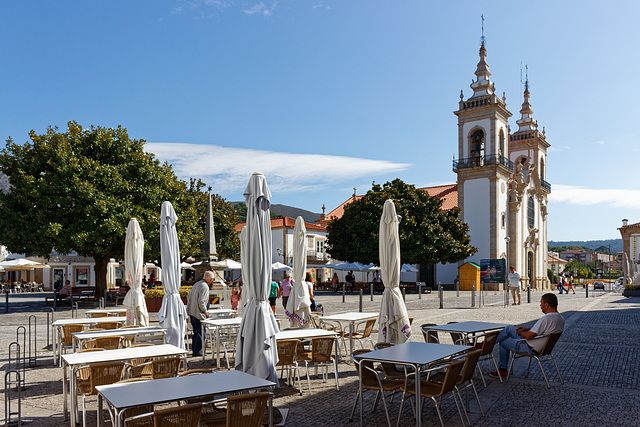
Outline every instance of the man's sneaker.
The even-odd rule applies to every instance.
[[[505,370],[500,369],[499,372],[495,371],[490,373],[490,377],[495,378],[499,378],[506,379],[508,376],[508,372]]]

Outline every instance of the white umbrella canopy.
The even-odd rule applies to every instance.
[[[410,339],[411,331],[407,310],[400,291],[400,244],[398,227],[399,223],[394,204],[392,200],[386,200],[380,222],[379,245],[379,254],[382,278],[385,289],[383,293],[379,318],[379,327],[378,342],[403,343]]]
[[[137,219],[133,218],[129,222],[126,233],[124,257],[125,263],[125,277],[130,287],[124,299],[123,304],[127,309],[126,316],[126,325],[132,325],[149,326],[149,318],[145,300],[142,290],[143,260],[144,248],[144,238]]]
[[[293,269],[293,268],[285,264],[278,262],[276,262],[272,264],[271,269],[275,271],[289,271]]]
[[[225,259],[223,260],[210,262],[210,266],[215,268],[232,269],[241,269],[242,267],[241,263],[234,260],[229,259]]]
[[[246,237],[242,248],[243,298],[246,294],[245,305],[236,347],[236,369],[264,379],[278,383],[275,366],[278,360],[275,335],[279,330],[268,301],[270,291],[272,248],[272,238],[270,222],[270,200],[271,194],[264,175],[260,173],[254,173],[251,177],[244,193],[247,210]]]
[[[184,333],[187,315],[185,307],[179,295],[180,283],[180,260],[179,247],[175,225],[177,221],[177,216],[170,202],[164,201],[161,208],[160,229],[161,261],[162,265],[164,296],[158,315],[160,326],[166,330],[166,342],[185,349]]]
[[[401,272],[416,272],[420,271],[418,269],[407,264],[403,264],[401,268]]]
[[[7,271],[27,271],[32,270],[38,268],[51,268],[48,265],[22,258],[19,259],[15,259],[13,260],[0,262],[0,267]]]
[[[248,252],[249,246],[248,242],[247,229],[246,225],[242,227],[240,235],[240,247],[241,265],[247,265],[249,257]],[[239,315],[242,315],[244,312],[244,306],[246,302],[246,293],[242,292],[240,296]],[[246,270],[242,268],[241,272],[242,284],[242,288],[246,282],[247,284],[247,277]]]
[[[296,220],[293,233],[293,265],[294,263],[293,275],[294,283],[291,290],[285,311],[290,320],[291,328],[307,328],[311,327],[311,312],[310,308],[311,302],[308,287],[305,281],[304,281],[307,263],[307,246],[306,229],[303,218],[300,215]]]

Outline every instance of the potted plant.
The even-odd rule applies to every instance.
[[[148,312],[158,312],[160,309],[164,295],[164,291],[162,287],[156,287],[152,289],[147,289],[145,292],[145,300],[147,307]],[[186,298],[192,286],[181,286],[179,292],[182,301],[186,304]]]
[[[630,284],[632,285],[625,285],[625,288],[623,292],[623,296],[628,297],[640,297],[640,285],[636,285]]]

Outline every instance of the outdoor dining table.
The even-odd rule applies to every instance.
[[[474,345],[476,335],[482,333],[495,330],[500,330],[508,326],[507,324],[487,322],[477,321],[466,321],[461,322],[424,327],[424,329],[432,331],[455,333],[459,333],[462,334],[465,340],[465,344]]]
[[[338,322],[342,326],[342,322],[349,322],[349,353],[351,354],[353,351],[353,334],[355,330],[355,325],[358,323],[364,322],[371,319],[378,319],[379,313],[348,312],[344,313],[332,315],[328,315],[320,317],[320,321],[329,321]]]
[[[216,366],[220,368],[220,351],[219,347],[220,341],[220,332],[225,329],[228,329],[240,326],[242,319],[241,317],[236,317],[234,318],[212,319],[206,319],[200,323],[202,323],[202,336],[205,337],[205,331],[208,330],[213,332],[214,339],[211,342],[211,352],[214,353],[214,347],[215,349]],[[205,360],[206,352],[206,343],[204,341],[202,351],[202,360]]]
[[[68,406],[67,397],[70,393],[71,409],[70,426],[75,427],[77,417],[76,378],[76,372],[82,366],[90,365],[93,363],[128,361],[135,359],[164,357],[175,356],[183,356],[186,369],[186,360],[187,352],[179,347],[169,344],[151,346],[130,348],[81,353],[67,354],[61,356],[63,363],[63,393],[64,401],[63,408],[66,421],[68,414]]]
[[[238,310],[219,308],[211,308],[208,310],[209,318],[209,319],[228,318],[230,318],[237,317],[238,313]]]
[[[473,349],[473,347],[460,345],[414,342],[408,342],[400,344],[363,354],[359,358],[360,361],[370,361],[412,366],[415,377],[416,396],[420,397],[420,376],[423,368],[427,368],[435,362],[440,362]],[[416,426],[421,426],[421,415],[422,407],[420,398],[416,398]],[[362,427],[363,411],[363,399],[360,399],[360,424]],[[362,379],[360,375],[359,385],[360,393],[362,393]]]
[[[234,370],[204,374],[111,385],[97,386],[98,396],[98,426],[102,425],[102,412],[103,400],[107,402],[107,407],[115,426],[120,427],[124,424],[123,415],[126,409],[144,405],[165,403],[175,401],[208,397],[214,398],[235,393],[251,391],[270,390],[269,403],[270,418],[269,425],[272,426],[273,390],[275,383],[243,372]]]
[[[126,322],[126,317],[120,316],[116,317],[110,316],[112,317],[92,318],[81,318],[61,319],[57,320],[52,323],[53,330],[53,357],[54,363],[58,363],[61,351],[60,347],[61,345],[58,338],[64,325],[81,325],[85,326],[92,325],[97,325],[101,323],[106,323],[117,322],[123,324]]]
[[[117,316],[126,315],[127,309],[128,308],[121,308],[111,307],[113,308],[95,309],[91,309],[86,311],[85,314],[87,317],[91,317],[91,315],[104,313],[110,316],[116,315]]]
[[[147,326],[149,327],[144,327],[120,329],[115,329],[99,331],[76,332],[72,334],[74,345],[74,353],[77,348],[82,348],[87,341],[98,338],[111,337],[117,336],[120,337],[134,337],[139,334],[154,333],[160,333],[165,334],[166,330],[157,326]]]

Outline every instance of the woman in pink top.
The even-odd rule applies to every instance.
[[[289,272],[285,272],[284,276],[285,276],[284,280],[281,282],[282,294],[281,293],[283,306],[286,310],[288,298],[293,284],[293,280],[290,279],[290,275]]]

